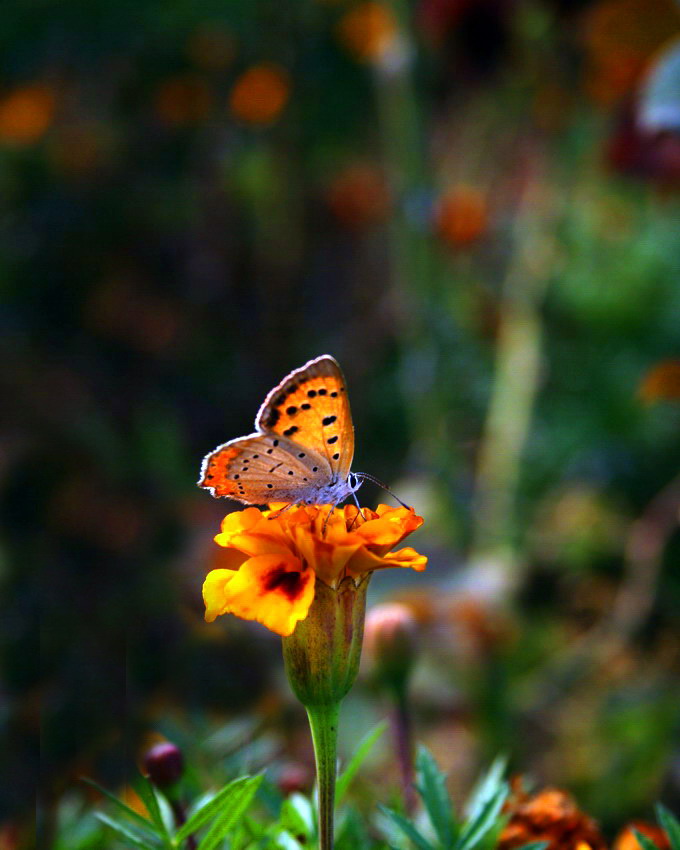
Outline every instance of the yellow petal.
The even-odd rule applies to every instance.
[[[236,571],[228,569],[217,569],[211,571],[207,576],[203,585],[203,597],[206,608],[205,617],[206,622],[213,622],[217,616],[228,612],[229,609],[228,605],[226,588],[233,578],[237,575]]]
[[[315,574],[312,570],[303,566],[301,561],[288,553],[286,557],[276,554],[264,554],[253,557],[244,562],[238,572],[220,571],[213,572],[229,572],[230,580],[225,582],[223,575],[211,580],[212,573],[207,576],[204,588],[204,596],[207,605],[206,618],[224,613],[232,613],[245,619],[255,620],[282,636],[290,635],[298,622],[306,617],[314,595]]]
[[[355,578],[367,572],[392,567],[406,567],[421,571],[425,570],[427,563],[427,557],[420,555],[409,546],[396,552],[379,555],[362,546],[349,561],[346,566],[347,573]]]

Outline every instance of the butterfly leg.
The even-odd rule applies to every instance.
[[[274,514],[270,514],[267,518],[270,520],[276,519],[288,510],[293,507],[297,503],[289,503],[283,508],[279,510]]]
[[[355,492],[352,492],[352,496],[358,508],[358,512],[351,524],[348,530],[350,531],[354,525],[358,516],[360,515],[364,521],[366,520]]]
[[[331,516],[335,509],[336,505],[333,504],[326,517],[322,529],[322,537],[325,537],[326,529]]]

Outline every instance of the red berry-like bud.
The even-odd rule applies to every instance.
[[[169,742],[162,742],[155,745],[144,754],[143,761],[143,766],[151,782],[159,788],[164,789],[172,786],[179,780],[182,774],[184,765],[183,755],[177,746]]]

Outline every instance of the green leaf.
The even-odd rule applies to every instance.
[[[235,791],[231,794],[221,806],[221,810],[198,846],[198,850],[214,850],[228,833],[235,825],[250,805],[263,779],[263,775],[250,778]]]
[[[157,838],[151,834],[146,834],[139,830],[131,826],[125,825],[113,820],[103,813],[96,812],[94,816],[117,834],[119,838],[132,845],[143,850],[156,850],[161,846]]]
[[[337,779],[336,788],[336,806],[342,801],[352,781],[377,741],[385,731],[388,724],[384,721],[382,721],[362,739],[347,766]]]
[[[666,807],[659,803],[656,807],[656,811],[659,822],[667,835],[671,846],[671,850],[680,850],[680,822]]]
[[[232,796],[238,796],[243,789],[254,780],[250,777],[246,776],[235,779],[224,787],[207,802],[191,815],[175,834],[175,841],[182,841],[202,827],[222,810],[223,806],[226,806]],[[254,777],[259,781],[262,777]]]
[[[92,787],[113,803],[128,817],[133,821],[147,829],[153,826],[152,822],[130,807],[117,797],[94,781],[87,778],[81,778],[82,782]]]
[[[508,794],[508,788],[506,783],[501,783],[497,788],[494,796],[490,797],[482,806],[475,818],[469,819],[461,832],[460,837],[456,845],[456,850],[472,850],[497,823],[504,803]]]
[[[548,847],[550,842],[546,841],[538,841],[534,842],[530,842],[518,848],[518,850],[544,850]]]
[[[396,812],[379,804],[379,809],[392,820],[411,841],[421,850],[433,850],[433,846],[409,820]]]
[[[287,830],[282,830],[276,834],[274,839],[277,846],[283,850],[303,850],[303,845],[292,835]]]
[[[442,845],[448,849],[452,844],[458,827],[454,818],[452,804],[446,786],[446,776],[439,768],[430,752],[424,747],[419,747],[416,763],[420,782],[416,787],[425,804],[429,818]]]
[[[301,834],[310,839],[314,832],[314,811],[312,806],[308,799],[303,795],[298,793],[294,793],[288,798],[284,802],[281,808],[280,823],[283,828],[295,835]]]
[[[475,820],[486,803],[490,798],[494,798],[502,784],[507,762],[506,758],[497,758],[493,763],[486,774],[481,778],[472,791],[466,807],[466,814],[468,821]]]
[[[172,845],[169,833],[161,811],[156,791],[149,780],[143,776],[140,779],[132,783],[132,787],[138,794],[144,803],[156,827],[165,847],[172,849]]]
[[[641,847],[645,850],[659,850],[655,842],[648,836],[640,832],[636,829],[632,829]]]

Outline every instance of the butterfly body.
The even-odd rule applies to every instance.
[[[292,372],[268,394],[256,417],[254,433],[222,444],[204,459],[199,484],[216,496],[225,496],[247,504],[266,504],[272,502],[319,504],[338,504],[356,491],[363,482],[350,471],[354,447],[353,426],[344,377],[337,362],[329,355],[322,355]]]

